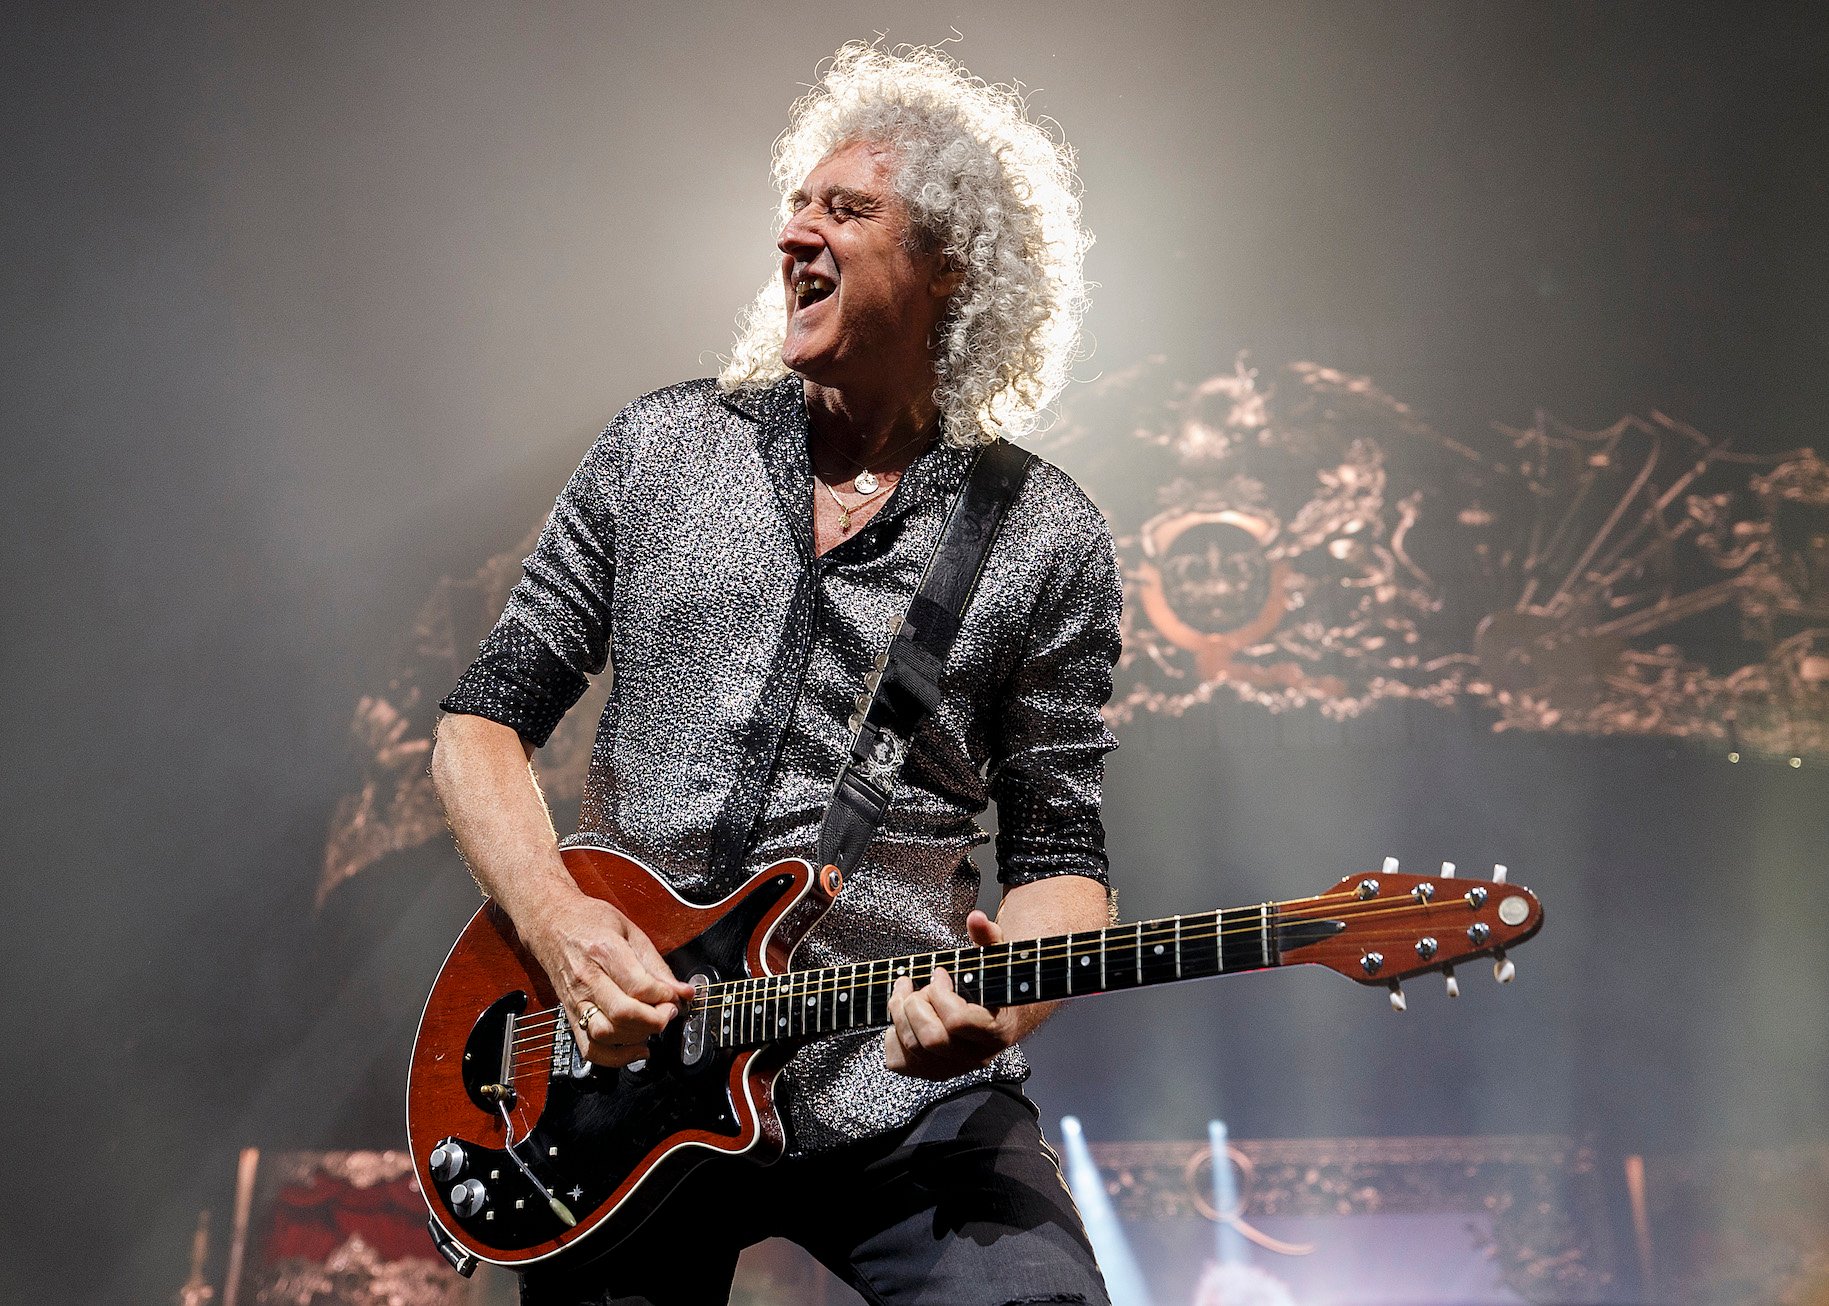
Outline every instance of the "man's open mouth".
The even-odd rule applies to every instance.
[[[828,297],[836,288],[834,282],[818,274],[806,273],[796,280],[794,287],[797,307],[803,308],[808,307]]]

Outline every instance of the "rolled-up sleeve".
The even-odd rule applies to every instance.
[[[997,861],[1001,883],[1010,887],[1066,873],[1109,883],[1101,812],[1104,758],[1118,744],[1100,713],[1112,690],[1112,668],[1119,655],[1121,590],[1111,535],[1101,528],[1041,605],[1021,663],[1005,687],[998,718],[999,751],[992,759],[990,782],[998,813]]]
[[[606,667],[610,649],[618,456],[618,424],[614,423],[600,437],[562,491],[498,623],[480,645],[479,654],[439,706],[447,712],[482,716],[510,727],[535,746],[543,746],[562,717],[587,690],[590,678]]]

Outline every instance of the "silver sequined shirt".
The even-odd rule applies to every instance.
[[[939,443],[911,464],[877,516],[822,557],[814,558],[807,421],[801,381],[793,376],[768,389],[723,395],[711,381],[686,382],[638,399],[609,425],[563,491],[501,619],[443,707],[506,723],[538,745],[607,664],[614,672],[585,787],[579,838],[631,850],[691,899],[721,898],[751,873],[789,856],[810,856],[850,737],[846,719],[895,617],[904,613],[971,462],[970,452]],[[942,703],[916,735],[885,823],[833,907],[795,953],[798,968],[960,947],[980,879],[970,851],[988,841],[976,819],[996,800],[998,877],[1008,887],[1062,873],[1107,878],[1099,808],[1104,755],[1116,744],[1100,715],[1119,648],[1120,591],[1110,533],[1099,511],[1064,472],[1037,460],[1002,525],[945,670]],[[1022,1050],[1011,1048],[974,1076],[938,1084],[888,1071],[879,1029],[822,1037],[797,1050],[784,1071],[781,1096],[795,1151],[817,1151],[907,1125],[921,1109],[974,1079],[1026,1077]]]

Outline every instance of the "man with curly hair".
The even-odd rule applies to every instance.
[[[585,838],[634,851],[687,898],[713,900],[780,858],[810,855],[850,740],[851,705],[921,577],[979,446],[1025,432],[1065,381],[1077,344],[1086,246],[1070,152],[1029,119],[1015,91],[983,84],[939,52],[850,45],[795,108],[774,160],[782,201],[777,270],[746,314],[723,375],[646,395],[616,417],[564,490],[501,619],[444,705],[432,770],[461,852],[552,980],[586,1056],[605,1067],[630,1064],[691,996],[639,929],[610,904],[580,893],[565,870],[528,762],[595,673],[614,667],[580,814]],[[796,1240],[872,1302],[1104,1302],[1104,1288],[1076,1212],[1019,1084],[1028,1071],[1018,1042],[1046,1016],[1040,1004],[991,1010],[965,999],[942,968],[924,987],[896,986],[889,1028],[813,1039],[794,1052],[779,1081],[789,1154],[771,1167],[700,1167],[643,1235],[654,1253],[529,1271],[522,1298],[534,1303],[725,1301],[740,1248],[773,1235]],[[1109,917],[1100,799],[1104,755],[1116,744],[1100,718],[1118,648],[1119,588],[1111,539],[1100,513],[1063,472],[1037,461],[1008,509],[944,671],[942,700],[912,741],[882,828],[795,960],[811,967],[1097,928]],[[979,814],[998,804],[996,920],[977,910]]]

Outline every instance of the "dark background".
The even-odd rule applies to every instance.
[[[1365,372],[1450,434],[1549,412],[1584,427],[1657,408],[1748,451],[1822,445],[1829,338],[1829,19],[1818,5],[1069,2],[950,8],[884,5],[855,17],[826,5],[9,5],[0,37],[4,486],[6,734],[7,1230],[0,1299],[152,1302],[175,1290],[198,1207],[224,1207],[238,1146],[397,1145],[404,1058],[422,991],[475,893],[444,849],[394,859],[312,906],[330,807],[359,774],[347,728],[355,698],[384,681],[415,609],[441,575],[466,573],[526,532],[607,416],[642,390],[713,370],[734,314],[771,266],[767,151],[796,92],[843,39],[943,40],[981,76],[1023,80],[1081,153],[1096,291],[1087,378],[1161,352],[1188,378],[1228,369],[1237,350]],[[1471,973],[1458,1007],[1424,990],[1399,1019],[1378,995],[1307,973],[1113,998],[1068,1009],[1034,1047],[1044,1115],[1080,1114],[1091,1138],[1198,1136],[1217,1113],[1240,1135],[1571,1132],[1616,1152],[1821,1138],[1829,1131],[1829,951],[1821,940],[1829,785],[1818,767],[1740,765],[1689,747],[1490,735],[1479,718],[1390,710],[1346,730],[1244,713],[1129,728],[1108,780],[1113,868],[1127,917],[1307,892],[1393,852],[1410,867],[1503,860],[1546,898],[1549,924],[1506,991]]]

